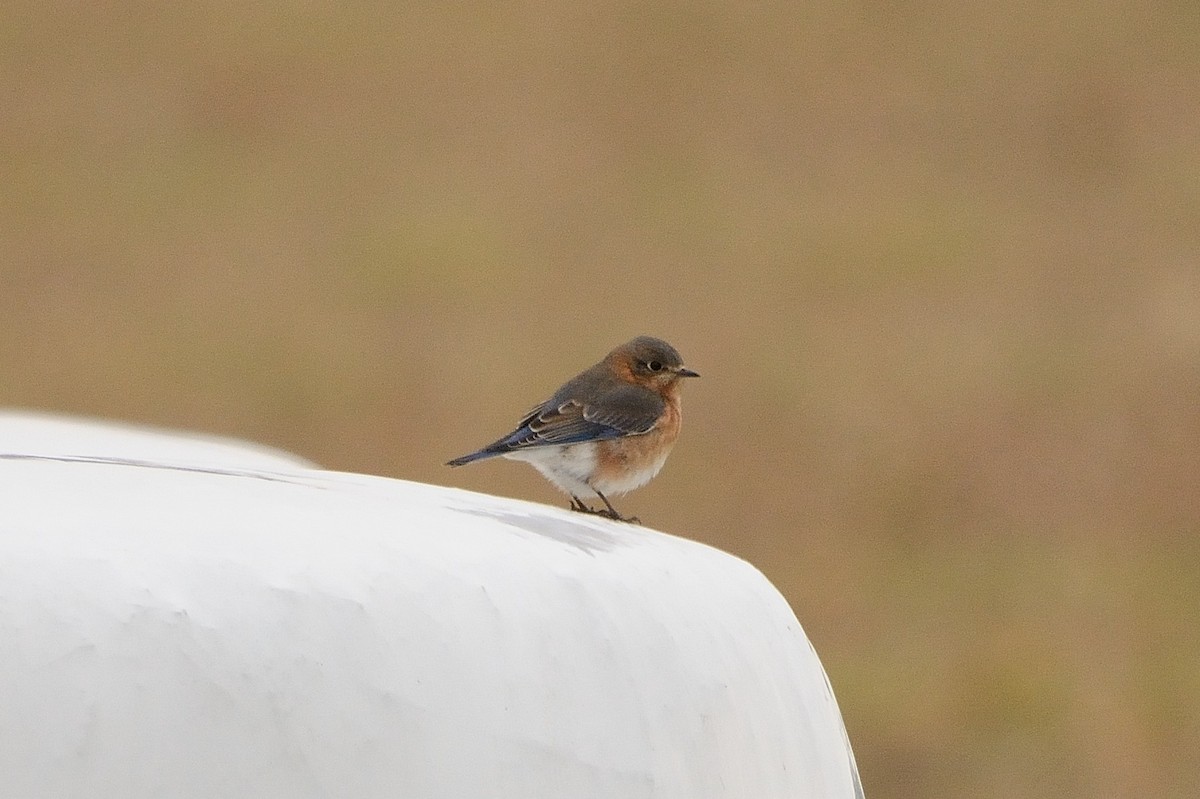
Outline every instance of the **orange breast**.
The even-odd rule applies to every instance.
[[[648,433],[596,443],[597,465],[591,483],[604,494],[621,494],[639,487],[654,477],[662,467],[679,433],[681,426],[681,411],[678,393],[667,398],[665,411],[658,424]]]

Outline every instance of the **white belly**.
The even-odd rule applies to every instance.
[[[597,460],[594,443],[587,442],[577,444],[537,447],[507,453],[503,457],[530,463],[548,480],[562,491],[573,496],[590,497],[595,493],[588,482],[595,472]]]
[[[646,484],[661,470],[667,458],[668,452],[664,451],[660,456],[639,469],[627,469],[621,474],[598,477],[591,482],[594,487],[607,496],[617,496],[634,490]]]

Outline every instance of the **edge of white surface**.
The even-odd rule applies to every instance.
[[[92,457],[137,460],[166,460],[235,467],[280,468],[318,468],[313,462],[281,449],[224,436],[180,431],[125,422],[95,420],[57,413],[0,407],[0,454]]]

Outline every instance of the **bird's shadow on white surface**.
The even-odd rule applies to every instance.
[[[604,552],[611,552],[619,547],[630,543],[626,529],[604,529],[610,524],[620,524],[615,522],[600,524],[579,523],[569,519],[538,516],[489,509],[463,508],[462,511],[480,517],[492,519],[593,555]]]

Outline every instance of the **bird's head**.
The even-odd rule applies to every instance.
[[[699,377],[698,373],[684,367],[679,353],[669,344],[663,340],[647,336],[641,336],[611,351],[606,359],[622,379],[635,384],[662,391],[674,386],[682,377]]]

